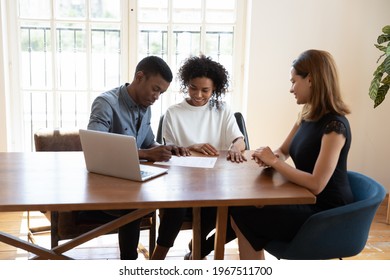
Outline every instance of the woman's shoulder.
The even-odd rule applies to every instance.
[[[232,115],[230,114],[234,114],[234,113],[231,107],[227,102],[224,101],[222,102],[221,103],[217,109],[215,106],[211,109],[218,111],[216,112],[221,112],[225,114]]]
[[[187,102],[184,100],[183,100],[180,102],[172,105],[167,108],[167,111],[171,112],[173,111],[180,110],[187,107]]]
[[[325,133],[335,132],[346,135],[350,133],[350,127],[349,122],[345,115],[342,115],[329,113],[323,117],[323,124],[325,129]]]
[[[345,115],[341,115],[333,113],[328,113],[321,118],[321,122],[325,124],[329,123],[330,122],[340,122],[346,125],[349,125],[349,122],[346,116]]]

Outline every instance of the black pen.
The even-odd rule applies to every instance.
[[[166,141],[164,136],[163,139],[163,145],[166,145]]]

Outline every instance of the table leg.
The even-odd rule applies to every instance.
[[[73,239],[67,242],[51,249],[57,254],[61,254],[96,237],[103,235],[112,231],[130,222],[138,219],[156,210],[154,209],[138,209],[131,212],[103,225],[96,228]],[[32,259],[42,259],[43,255],[42,256],[38,256]]]
[[[200,260],[201,258],[201,208],[199,207],[194,207],[193,210],[193,221],[192,228],[193,232],[192,245],[192,259],[195,260]]]
[[[215,260],[223,260],[224,258],[224,247],[226,239],[227,222],[228,216],[228,207],[226,206],[221,206],[217,208],[217,213],[216,230],[215,234],[214,257]]]
[[[34,254],[39,255],[46,259],[60,260],[69,259],[68,257],[61,255],[59,255],[52,251],[43,247],[30,243],[19,238],[3,232],[0,232],[0,241],[12,246],[25,250]]]

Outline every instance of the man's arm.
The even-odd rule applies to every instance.
[[[111,127],[112,117],[113,113],[112,108],[103,98],[96,98],[92,105],[90,117],[88,127],[89,130],[94,130],[106,132],[109,132]]]

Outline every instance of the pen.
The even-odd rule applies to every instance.
[[[164,136],[163,139],[163,145],[166,145],[166,141]]]

